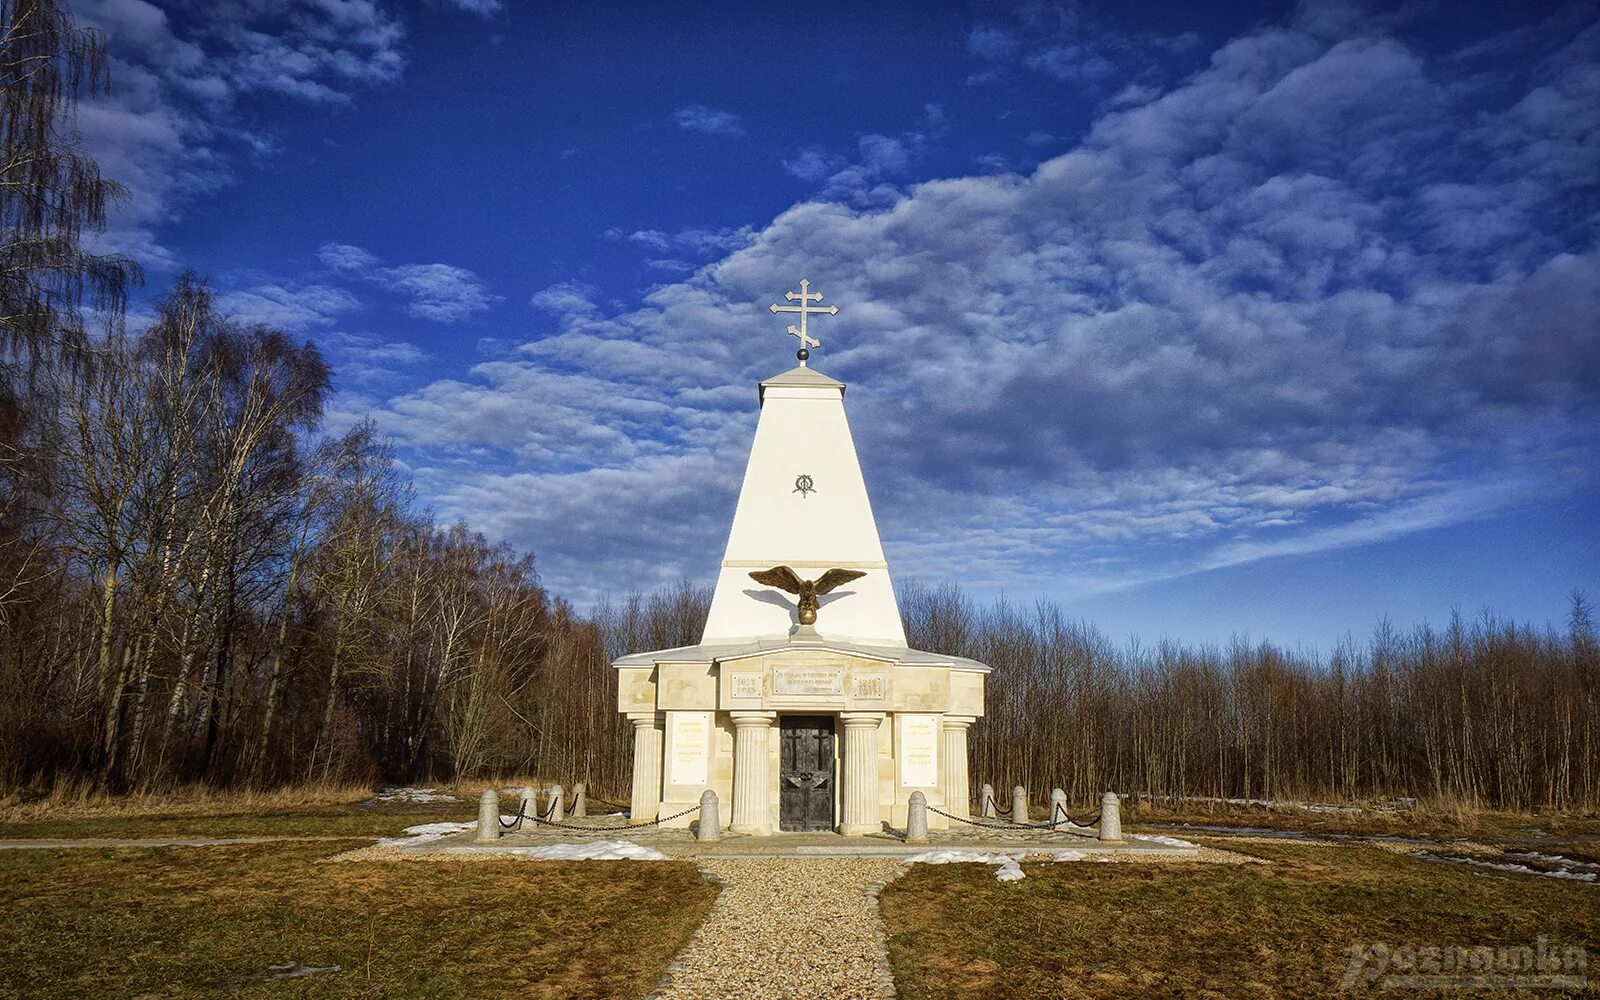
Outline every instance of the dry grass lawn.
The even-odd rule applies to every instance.
[[[881,898],[899,996],[913,1000],[930,998],[1215,997],[1326,997],[1334,994],[1354,946],[1379,942],[1399,945],[1534,945],[1540,934],[1562,944],[1583,944],[1591,956],[1600,956],[1600,886],[1535,876],[1490,873],[1362,847],[1240,846],[1219,840],[1214,843],[1269,859],[1270,865],[1170,865],[1026,864],[1023,882],[998,883],[987,865],[918,866],[886,889]],[[1543,988],[1525,995],[1548,997],[1562,994]],[[1600,985],[1600,968],[1589,972]]]
[[[1535,839],[1600,840],[1600,816],[1571,813],[1538,814],[1502,812],[1437,804],[1420,804],[1409,807],[1386,806],[1304,808],[1289,803],[1271,806],[1215,802],[1145,802],[1124,805],[1124,824],[1169,823],[1256,827],[1353,836],[1399,836],[1478,839],[1505,842]]]
[[[30,797],[14,792],[0,799],[0,839],[285,836],[391,836],[410,824],[448,819],[471,820],[476,816],[476,800],[484,786],[482,781],[439,790],[456,798],[445,802],[376,801],[372,787],[329,784],[300,785],[266,791],[220,791],[197,786],[127,795],[104,796],[85,786],[62,785]],[[506,779],[506,788],[531,783],[526,779]]]
[[[195,848],[0,852],[0,996],[38,998],[127,997],[245,997],[412,998],[503,996],[534,998],[639,997],[652,989],[670,959],[707,912],[717,891],[687,862],[518,863],[459,865],[353,863],[319,864],[320,859],[360,843]],[[340,970],[270,981],[261,974],[281,962]]]

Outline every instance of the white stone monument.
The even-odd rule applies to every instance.
[[[930,807],[929,826],[940,830],[950,822],[936,811],[968,816],[967,728],[983,713],[986,665],[972,660],[910,649],[904,630],[843,405],[845,386],[809,367],[809,315],[837,313],[803,282],[771,311],[799,314],[799,366],[760,383],[758,425],[702,640],[698,645],[633,654],[617,659],[619,708],[635,726],[631,821],[644,824],[692,809],[708,787],[733,806],[722,817],[735,833],[833,829],[845,834],[877,833],[887,824],[902,829],[912,792],[921,792]],[[664,825],[688,826],[693,816],[682,816]]]

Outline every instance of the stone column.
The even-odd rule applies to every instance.
[[[700,801],[697,841],[716,841],[720,839],[720,822],[717,796],[713,789],[708,788],[703,791]]]
[[[1011,817],[1011,822],[1018,824],[1027,824],[1029,820],[1028,811],[1028,797],[1026,789],[1020,785],[1013,788],[1013,803]]]
[[[1099,839],[1104,842],[1121,843],[1124,839],[1121,829],[1120,816],[1120,804],[1118,796],[1114,792],[1107,791],[1102,795],[1099,835]]]
[[[879,794],[878,736],[885,713],[847,712],[839,715],[844,728],[843,815],[839,830],[843,835],[863,835],[881,832],[882,828]]]
[[[500,835],[500,822],[498,793],[492,788],[486,788],[480,797],[479,813],[475,840],[482,842],[496,841]]]
[[[945,799],[945,811],[964,819],[970,817],[970,795],[968,759],[967,732],[975,717],[945,715],[943,719],[941,758],[943,764],[942,789]]]
[[[1067,799],[1066,793],[1061,788],[1054,788],[1050,794],[1049,816],[1048,821],[1054,829],[1062,829],[1069,825]]]
[[[927,805],[926,796],[919,790],[912,793],[909,799],[905,843],[927,843],[929,839]]]
[[[628,717],[635,727],[635,738],[629,824],[638,825],[651,823],[658,817],[661,802],[663,757],[663,734],[664,716],[658,712],[629,713]]]
[[[776,712],[736,711],[729,714],[736,727],[734,754],[734,781],[731,829],[733,833],[763,836],[772,834],[769,752],[771,726],[776,717]]]

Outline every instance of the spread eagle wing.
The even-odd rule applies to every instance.
[[[748,575],[756,582],[797,595],[802,593],[803,582],[798,576],[793,569],[786,565],[781,565],[767,570],[752,572]]]
[[[815,582],[815,592],[820,595],[825,594],[843,585],[866,575],[865,571],[858,571],[835,568],[827,571]]]

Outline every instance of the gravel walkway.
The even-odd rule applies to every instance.
[[[828,859],[766,858],[745,860],[703,859],[700,868],[724,886],[707,920],[670,967],[657,996],[661,1000],[716,1000],[720,998],[838,998],[842,1000],[878,1000],[895,996],[876,899],[877,888],[904,870],[896,858]]]

